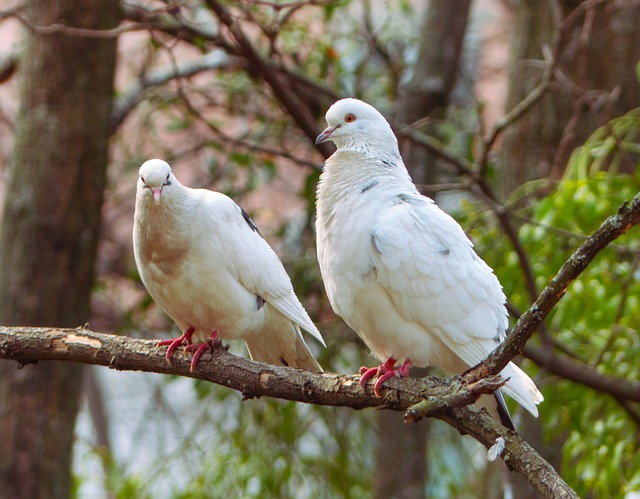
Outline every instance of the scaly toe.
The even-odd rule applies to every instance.
[[[365,387],[368,380],[379,373],[379,367],[375,367],[371,368],[362,367],[360,370],[361,378],[359,383],[363,391],[365,391]]]
[[[389,379],[396,376],[396,371],[392,370],[388,371],[381,376],[379,377],[374,386],[374,392],[377,397],[382,397],[381,391],[380,391],[383,383]]]

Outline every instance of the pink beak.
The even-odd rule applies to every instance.
[[[337,126],[331,126],[327,127],[320,135],[319,134],[315,141],[316,144],[320,144],[330,139],[330,138],[332,134],[340,125],[335,125]]]
[[[162,185],[157,187],[151,187],[150,189],[153,195],[154,200],[156,205],[158,205],[160,201],[160,197],[162,189]]]

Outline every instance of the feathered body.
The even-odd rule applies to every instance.
[[[419,193],[403,164],[393,132],[381,114],[371,106],[355,99],[344,99],[331,106],[326,116],[329,127],[319,136],[318,141],[333,140],[338,149],[326,162],[317,190],[317,243],[319,264],[329,299],[333,308],[360,336],[378,359],[411,360],[415,365],[438,367],[449,373],[459,373],[480,362],[505,338],[508,322],[503,291],[491,268],[474,253],[472,244],[456,221],[437,207],[433,201]],[[503,389],[534,415],[542,396],[528,376],[511,362],[501,374],[511,378]]]
[[[204,341],[214,330],[221,339],[245,339],[252,358],[264,362],[322,371],[309,351],[300,332],[302,327],[324,344],[322,337],[295,295],[290,281],[282,264],[249,217],[235,202],[223,194],[203,189],[192,189],[182,185],[172,173],[168,164],[160,160],[151,160],[142,165],[138,182],[133,235],[135,260],[144,284],[152,297],[184,332],[192,327],[194,338]]]

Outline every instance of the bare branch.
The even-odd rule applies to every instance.
[[[189,113],[208,127],[211,132],[224,142],[246,149],[284,158],[292,161],[302,166],[309,167],[315,170],[322,170],[322,165],[294,155],[283,149],[278,149],[258,144],[241,139],[233,137],[225,133],[212,122],[202,115],[191,102],[186,93],[181,93],[182,101],[185,105]]]
[[[220,49],[216,49],[196,59],[175,64],[169,64],[152,70],[143,76],[130,88],[115,100],[111,121],[111,135],[115,132],[129,114],[145,97],[145,92],[151,88],[166,84],[173,80],[189,77],[207,71],[240,64],[239,60],[230,56]]]
[[[640,383],[613,376],[609,376],[600,372],[595,368],[566,356],[560,356],[550,349],[537,347],[527,344],[524,349],[524,355],[549,372],[569,380],[576,382],[600,392],[608,394],[619,400],[623,400],[635,402],[640,402]]]
[[[563,266],[542,292],[531,308],[522,315],[505,341],[490,354],[485,361],[468,374],[473,378],[479,379],[488,375],[498,374],[507,365],[510,360],[523,351],[525,345],[528,340],[565,293],[568,287],[586,268],[602,249],[618,237],[626,232],[640,222],[640,193],[630,203],[621,207],[616,215],[610,216],[595,233],[588,237]]]
[[[219,19],[220,23],[227,28],[242,54],[247,60],[248,66],[253,74],[262,79],[269,85],[279,102],[295,121],[306,136],[314,143],[319,130],[315,120],[305,103],[296,92],[292,91],[287,82],[277,70],[267,61],[263,58],[231,14],[222,4],[214,0],[206,0],[207,4]],[[331,153],[333,148],[329,145],[321,144],[316,147],[326,159]]]
[[[549,0],[548,4],[554,19],[556,27],[553,34],[552,45],[551,49],[545,48],[543,51],[545,55],[546,63],[540,81],[528,95],[504,116],[497,121],[493,128],[483,140],[481,146],[481,151],[477,161],[477,165],[476,170],[482,178],[485,176],[488,165],[488,156],[495,142],[505,128],[512,123],[520,118],[536,104],[549,88],[552,81],[554,72],[559,60],[562,43],[562,11],[560,6],[558,0]]]
[[[372,407],[396,410],[405,410],[430,396],[438,406],[437,398],[443,397],[444,402],[433,415],[449,423],[462,433],[471,435],[488,448],[500,437],[505,438],[506,446],[502,456],[507,466],[525,476],[540,493],[547,497],[578,497],[544,459],[514,432],[501,426],[483,410],[473,407],[450,408],[447,404],[460,396],[465,403],[475,400],[480,394],[500,385],[496,377],[469,389],[460,376],[439,379],[431,377],[420,379],[390,379],[384,386],[382,399],[375,396],[370,385],[364,394],[358,384],[359,376],[321,373],[269,365],[234,356],[219,346],[211,353],[204,354],[195,373],[189,371],[190,359],[178,353],[169,365],[155,341],[98,333],[82,329],[29,328],[23,327],[0,327],[0,358],[16,360],[26,368],[25,364],[46,360],[72,361],[105,366],[120,370],[133,370],[177,375],[209,381],[240,391],[247,398],[266,396],[320,405],[345,406],[357,409]]]
[[[62,23],[57,23],[44,26],[33,24],[21,10],[14,9],[0,12],[0,19],[14,18],[29,30],[34,33],[44,35],[59,34],[63,34],[80,37],[108,39],[117,37],[124,33],[133,31],[148,30],[147,24],[133,22],[121,24],[113,29],[99,29],[81,28],[69,26]]]
[[[457,392],[448,395],[440,396],[436,398],[428,397],[407,409],[405,413],[405,422],[415,423],[426,417],[432,416],[448,408],[456,408],[468,406],[474,402],[481,394],[491,394],[505,384],[506,380],[498,376],[492,376],[490,377],[481,379],[468,385],[465,391]]]

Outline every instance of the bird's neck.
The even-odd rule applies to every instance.
[[[380,154],[372,154],[349,148],[339,148],[331,157],[326,160],[321,179],[320,186],[340,190],[344,192],[358,187],[363,182],[376,179],[383,179],[387,182],[413,185],[411,179],[399,153],[397,150]]]
[[[386,192],[393,192],[397,190],[413,192],[415,187],[399,154],[373,155],[350,149],[339,148],[326,162],[319,181],[317,193],[319,217],[330,216],[338,205],[347,209],[367,192],[380,183],[384,183]]]
[[[191,200],[187,193],[185,188],[174,188],[169,192],[162,192],[160,202],[156,204],[151,195],[142,195],[137,197],[135,215],[136,219],[143,221],[139,226],[141,231],[161,231],[165,233],[180,233],[189,229],[189,223],[192,217],[193,210],[191,204]],[[151,239],[161,239],[159,238],[151,237]]]

